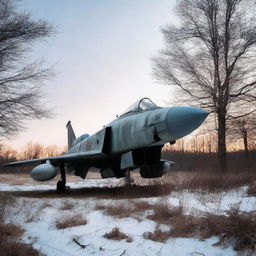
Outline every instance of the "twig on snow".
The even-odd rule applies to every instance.
[[[87,245],[84,245],[80,243],[74,238],[73,237],[73,241],[82,248],[85,249]]]
[[[124,250],[122,254],[119,256],[123,256],[126,252],[126,250]]]
[[[191,253],[195,256],[198,255],[205,256],[205,254],[198,252],[195,252]],[[195,254],[197,255],[194,255]]]

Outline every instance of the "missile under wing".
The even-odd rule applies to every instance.
[[[171,162],[161,160],[161,149],[165,143],[170,142],[172,145],[178,139],[187,135],[200,126],[209,113],[199,108],[189,107],[160,107],[156,105],[148,98],[144,98],[131,105],[125,112],[103,128],[103,129],[92,135],[84,134],[77,139],[70,122],[67,123],[68,139],[68,150],[66,154],[54,157],[21,161],[7,164],[6,166],[15,166],[24,164],[39,163],[31,172],[31,176],[35,179],[41,181],[48,180],[52,178],[57,174],[56,167],[60,167],[61,179],[57,185],[57,191],[65,191],[65,184],[66,182],[65,173],[70,172],[85,179],[88,169],[93,166],[100,169],[102,178],[117,177],[117,178],[124,177],[127,170],[140,169],[140,173],[143,178],[151,178],[160,177],[170,169]]]

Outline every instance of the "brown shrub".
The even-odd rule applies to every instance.
[[[178,216],[174,216],[176,217],[170,219],[169,226],[170,224],[172,228],[170,232],[170,236],[173,237],[189,237],[198,236],[198,234],[204,227],[203,222],[204,224],[204,218],[198,218],[191,216],[181,214],[183,215]]]
[[[144,238],[147,239],[148,239],[159,242],[164,242],[169,238],[170,238],[171,234],[170,236],[170,231],[163,231],[158,227],[160,226],[156,226],[156,227],[153,232],[145,232],[143,235]]]
[[[207,238],[213,236],[218,236],[220,240],[220,244],[224,245],[224,243],[231,242],[235,250],[251,249],[254,250],[256,249],[256,213],[248,213],[240,212],[237,210],[233,210],[229,212],[227,216],[210,214],[204,217],[195,217],[187,215],[177,215],[170,219],[169,225],[171,226],[171,230],[169,233],[169,237],[196,237]]]
[[[157,204],[152,207],[154,211],[155,212],[147,217],[147,218],[152,220],[158,223],[165,224],[171,226],[171,231],[168,232],[168,235],[165,231],[162,236],[168,237],[166,236],[173,237],[190,237],[196,234],[200,229],[201,223],[203,219],[204,218],[196,218],[192,216],[183,214],[183,209],[181,206],[177,207],[173,207],[167,204],[163,203],[159,204]],[[159,228],[158,228],[154,231],[157,233],[156,231],[160,232]]]
[[[123,233],[117,228],[113,228],[112,231],[111,231],[108,233],[104,234],[104,236],[102,237],[112,240],[116,240],[120,241],[121,240],[126,239],[127,242],[131,242],[133,241],[132,237],[130,237],[127,235]]]
[[[96,210],[105,210],[106,208],[106,206],[102,204],[96,204],[95,209]]]
[[[247,193],[249,196],[256,196],[256,183],[251,183],[253,184],[250,184],[248,188]]]
[[[234,244],[234,249],[237,250],[247,249],[251,249],[256,250],[256,213],[248,213],[240,212],[237,210],[233,210],[228,213],[228,216],[221,216],[210,214],[207,217],[207,224],[202,231],[202,237],[219,236],[220,238],[220,242],[223,243],[231,240]]]
[[[29,245],[21,243],[11,239],[6,239],[1,237],[0,244],[0,256],[39,256],[40,254],[34,249]]]
[[[0,192],[0,222],[3,221],[4,214],[6,210],[6,206],[12,204],[16,203],[15,202],[15,201],[14,197],[11,196],[6,193]]]
[[[132,237],[130,237],[125,241],[129,243],[130,243],[134,241]]]
[[[167,204],[161,203],[162,204],[157,204],[152,207],[154,209],[154,213],[146,217],[157,222],[162,223],[169,223],[171,218],[177,217],[177,216],[179,217],[183,215],[183,211],[182,207],[171,207],[171,206]]]
[[[57,229],[63,229],[72,227],[76,226],[85,225],[87,224],[87,220],[80,214],[79,214],[72,216],[68,216],[64,218],[57,219],[55,225]]]
[[[183,209],[181,206],[177,207],[173,207],[165,203],[160,203],[162,204],[157,204],[153,206],[154,213],[148,216],[147,218],[152,220],[158,223],[165,224],[171,226],[171,230],[168,232],[168,236],[171,237],[190,237],[196,234],[200,228],[200,222],[203,220],[200,218],[196,218],[192,216],[183,214]],[[167,237],[167,233],[165,231],[162,235]],[[159,227],[155,230],[160,232]]]
[[[105,214],[118,218],[126,218],[131,216],[135,211],[134,207],[130,206],[128,203],[118,203],[114,205],[104,205],[106,206],[100,205],[96,205],[96,210],[104,210]]]
[[[249,249],[254,250],[256,249],[256,213],[254,212],[249,213],[241,212],[237,209],[233,209],[227,213],[227,216],[210,214],[203,217],[196,217],[188,215],[184,215],[181,207],[171,207],[163,203],[153,206],[154,213],[148,216],[148,218],[157,222],[158,223],[162,223],[170,226],[170,231],[162,231],[158,225],[153,232],[148,232],[144,234],[144,238],[150,239],[155,241],[164,242],[170,237],[194,237],[207,238],[213,236],[218,236],[220,240],[220,244],[225,245],[223,243],[232,242],[235,250]]]
[[[106,214],[113,217],[120,218],[127,218],[132,216],[134,218],[140,221],[142,220],[137,214],[137,213],[146,211],[153,208],[154,206],[144,201],[138,201],[128,200],[128,201],[115,204],[116,205],[106,205],[98,204],[95,206],[95,210],[103,210],[105,214]]]
[[[137,201],[133,202],[133,204],[137,212],[146,211],[152,209],[154,206],[151,204],[147,202],[143,201]]]
[[[20,227],[14,224],[10,223],[8,224],[4,224],[4,216],[6,213],[6,205],[13,203],[14,199],[9,196],[2,193],[0,193],[0,256],[39,256],[39,253],[35,250],[29,245],[24,244],[18,241],[19,237],[23,234],[24,230]]]
[[[2,224],[0,228],[1,232],[2,235],[4,236],[15,237],[19,237],[24,233],[24,229],[23,229],[20,227],[14,224],[10,223],[4,225]]]
[[[70,210],[74,208],[74,204],[68,201],[65,201],[61,207],[60,206],[60,210]]]

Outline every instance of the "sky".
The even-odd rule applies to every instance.
[[[54,65],[55,78],[45,82],[43,90],[47,98],[47,105],[54,108],[55,115],[53,119],[35,120],[27,121],[27,130],[19,134],[14,139],[3,142],[17,149],[21,149],[27,143],[31,141],[47,145],[53,144],[61,146],[67,145],[66,124],[70,119],[77,136],[86,133],[93,134],[115,118],[119,114],[135,101],[143,97],[148,97],[158,105],[165,106],[167,101],[171,102],[174,96],[168,86],[159,85],[152,74],[152,64],[151,60],[163,46],[163,39],[160,30],[162,26],[175,21],[173,9],[176,0],[59,0],[23,0],[19,5],[30,13],[34,20],[44,19],[54,26],[58,32],[54,36],[33,45],[33,51],[28,58],[35,59],[44,59],[47,65]]]

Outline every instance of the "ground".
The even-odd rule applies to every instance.
[[[84,180],[68,177],[68,185],[72,188],[68,194],[55,194],[55,180],[45,184],[34,181],[24,174],[20,175],[2,174],[0,178],[0,191],[11,196],[15,201],[7,205],[4,219],[5,223],[12,223],[22,227],[25,231],[20,239],[25,243],[30,244],[43,255],[55,256],[102,255],[148,255],[197,256],[201,255],[220,256],[249,255],[249,251],[236,251],[231,241],[221,245],[219,236],[211,236],[207,238],[187,234],[183,237],[160,237],[169,232],[173,229],[164,219],[152,217],[159,205],[176,209],[182,208],[184,214],[190,216],[203,216],[207,213],[225,216],[231,209],[237,209],[241,212],[254,212],[256,208],[256,197],[247,194],[248,186],[245,185],[235,189],[208,193],[197,191],[191,191],[187,189],[177,190],[169,189],[163,184],[164,190],[158,189],[149,181],[148,188],[124,187],[124,179],[88,179]],[[149,234],[156,234],[155,238],[151,240]],[[178,173],[173,180],[177,181]]]

